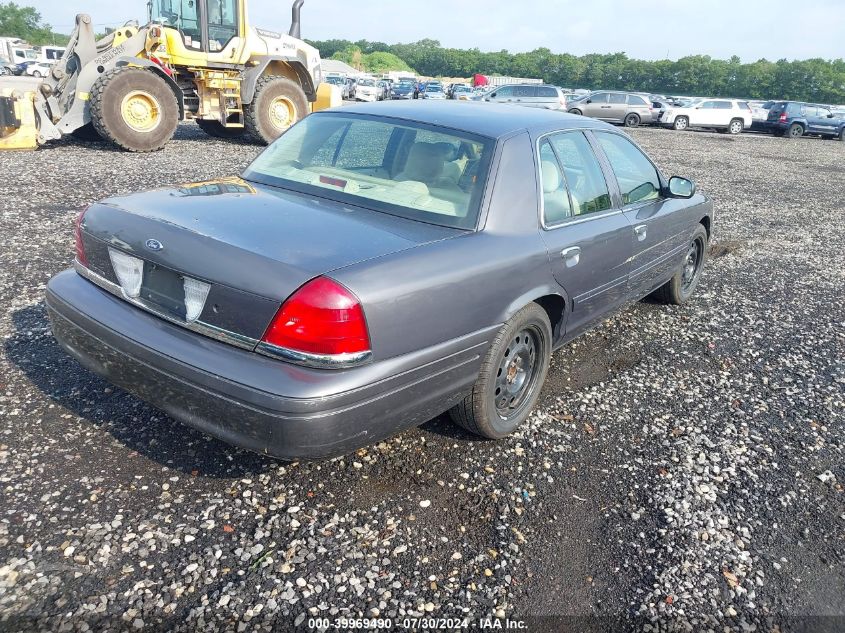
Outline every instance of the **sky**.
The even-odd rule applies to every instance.
[[[519,52],[544,47],[574,54],[626,52],[629,57],[644,59],[676,59],[693,53],[726,59],[737,54],[743,61],[845,57],[845,13],[841,10],[844,0],[803,0],[797,13],[794,0],[650,0],[639,1],[615,0],[306,0],[302,15],[302,34],[309,39],[362,39],[392,43],[434,39],[448,47]],[[17,0],[19,4],[35,6],[56,31],[70,32],[76,13],[90,13],[99,31],[132,18],[146,20],[146,0]],[[249,0],[252,25],[274,30],[287,30],[291,18],[289,0]]]

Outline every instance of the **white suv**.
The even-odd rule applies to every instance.
[[[670,107],[663,112],[659,122],[662,126],[671,127],[677,130],[684,130],[695,127],[716,129],[734,134],[739,134],[745,129],[751,127],[753,120],[752,111],[747,101],[723,99],[705,99],[693,102],[687,105]]]

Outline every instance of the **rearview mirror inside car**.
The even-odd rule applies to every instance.
[[[668,188],[670,197],[676,198],[689,199],[695,194],[696,188],[695,183],[688,179],[681,177],[675,176],[670,178]]]

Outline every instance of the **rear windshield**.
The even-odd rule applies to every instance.
[[[439,225],[469,229],[475,227],[494,144],[493,140],[443,128],[393,119],[327,112],[310,116],[290,129],[256,159],[244,173],[246,179],[369,208],[378,211]]]

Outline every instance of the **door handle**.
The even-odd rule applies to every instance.
[[[580,260],[581,248],[576,246],[565,249],[561,252],[561,256],[564,258],[567,268],[577,266]]]
[[[644,241],[647,236],[647,225],[639,225],[634,228],[638,241]]]

